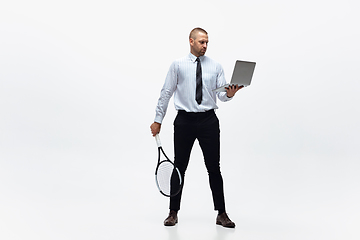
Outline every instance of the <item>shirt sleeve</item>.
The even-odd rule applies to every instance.
[[[219,73],[217,77],[217,84],[216,88],[218,88],[227,84],[226,80],[225,79],[224,72],[222,66],[219,66]],[[227,92],[217,92],[217,96],[219,100],[223,102],[230,101],[232,98],[227,97]]]
[[[173,62],[170,67],[166,77],[165,82],[161,90],[160,95],[156,108],[155,122],[157,122],[161,124],[163,119],[165,116],[167,109],[169,101],[176,89],[177,83],[177,66],[176,62]]]

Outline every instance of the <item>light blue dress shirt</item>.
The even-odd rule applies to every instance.
[[[225,92],[218,92],[220,93],[213,92],[213,90],[226,84],[223,68],[220,64],[206,56],[200,56],[201,66],[202,70],[203,92],[202,101],[200,105],[195,101],[196,85],[196,66],[197,68],[196,56],[190,53],[188,56],[175,60],[171,65],[166,77],[165,82],[161,91],[156,110],[155,122],[162,123],[162,121],[165,116],[170,98],[171,98],[174,93],[174,104],[176,110],[184,110],[187,112],[204,112],[209,110],[219,108],[216,104],[216,96],[222,101],[228,101],[233,98],[228,98]]]

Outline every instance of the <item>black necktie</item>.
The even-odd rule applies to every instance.
[[[197,63],[196,80],[196,100],[198,104],[201,104],[202,98],[202,76],[201,63],[199,58],[196,59]]]

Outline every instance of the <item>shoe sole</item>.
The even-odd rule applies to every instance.
[[[226,226],[222,225],[222,223],[220,222],[216,222],[216,224],[227,228],[235,228],[235,225],[228,226],[224,225]]]
[[[164,223],[164,226],[174,226],[178,223],[177,219],[174,224],[166,223]]]

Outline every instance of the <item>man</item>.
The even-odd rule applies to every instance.
[[[218,108],[216,104],[216,96],[222,101],[229,101],[242,86],[230,86],[225,92],[217,93],[211,91],[226,84],[223,71],[221,65],[209,58],[205,56],[208,45],[208,34],[204,29],[196,28],[191,31],[189,36],[190,50],[190,54],[183,58],[174,61],[170,67],[158,101],[154,123],[150,126],[153,137],[160,132],[161,124],[166,113],[168,103],[173,94],[175,107],[178,113],[174,122],[174,150],[175,158],[174,163],[179,170],[183,178],[189,161],[191,150],[196,138],[202,150],[209,177],[209,182],[213,197],[214,207],[218,212],[216,224],[226,227],[235,228],[235,223],[230,220],[226,213],[223,186],[223,181],[220,170],[220,137],[219,122],[214,110]],[[178,221],[177,214],[180,208],[180,204],[182,191],[178,195],[170,198],[170,211],[169,215],[164,222],[164,226],[174,226]]]

